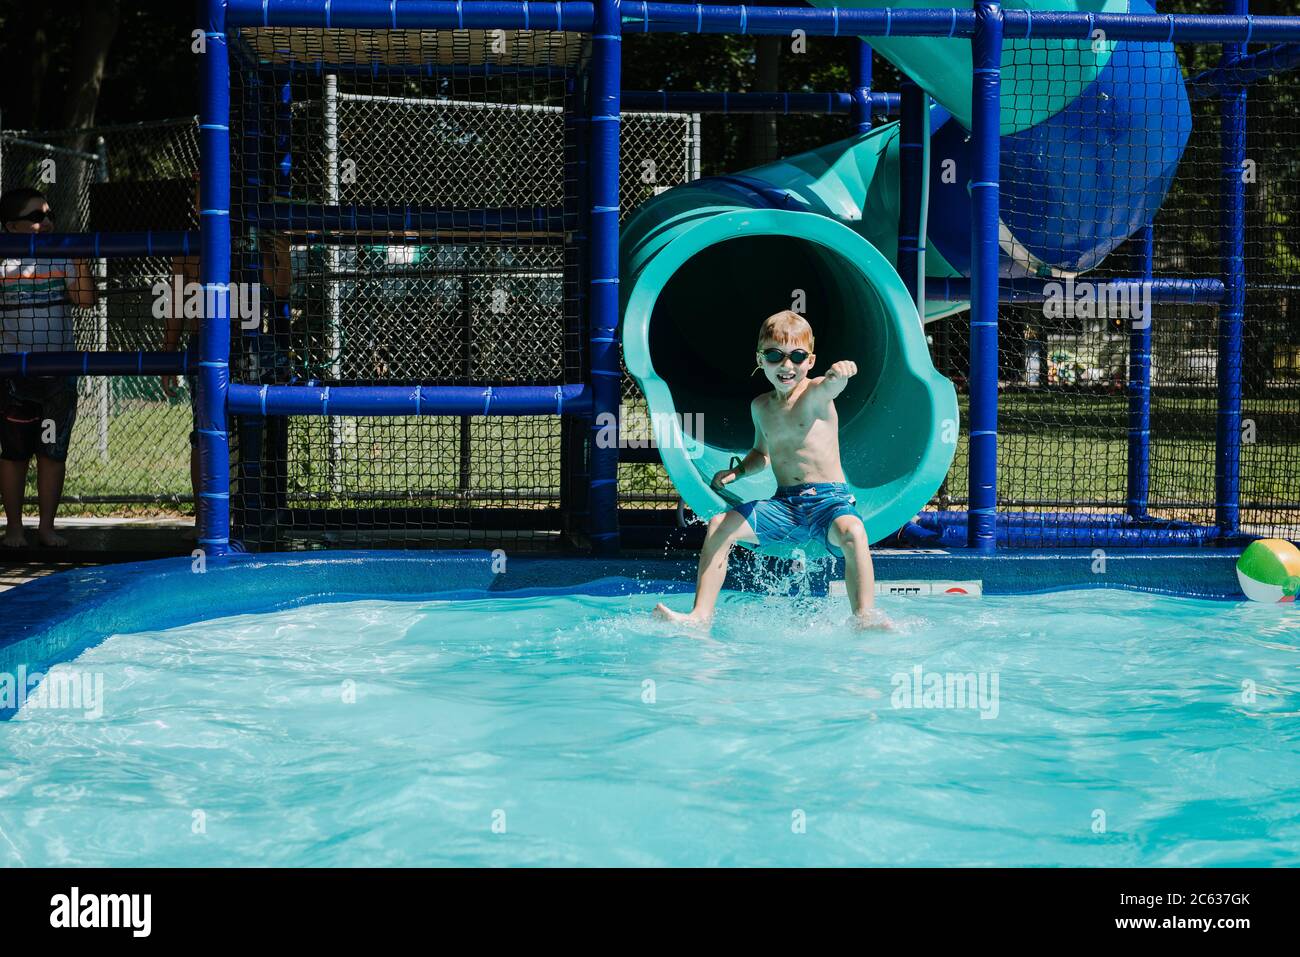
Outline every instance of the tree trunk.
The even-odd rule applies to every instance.
[[[49,32],[47,24],[53,12],[50,7],[23,3],[6,21],[5,31],[12,38],[20,38],[24,48],[23,56],[10,56],[3,65],[4,73],[1,82],[7,90],[7,105],[2,117],[3,128],[13,130],[28,130],[41,127],[40,113],[49,64]]]
[[[71,130],[85,130],[93,126],[107,59],[119,22],[120,0],[82,0],[80,22],[73,44],[63,116],[63,128]],[[89,158],[62,157],[57,160],[57,184],[48,188],[58,228],[67,231],[85,231],[88,227],[90,216],[90,187],[96,179],[97,164]],[[88,134],[74,134],[60,144],[79,151],[90,152],[96,147]]]
[[[83,129],[93,125],[107,59],[120,19],[120,0],[82,0],[79,28],[74,42],[63,121],[63,127],[70,129]],[[70,144],[79,149],[85,149],[84,143]]]

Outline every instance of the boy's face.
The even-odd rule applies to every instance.
[[[29,201],[19,214],[19,218],[4,224],[4,228],[7,232],[28,234],[33,233],[50,232],[53,228],[54,224],[48,203],[44,199],[36,198]]]
[[[798,386],[808,375],[815,362],[815,355],[810,352],[806,345],[794,342],[779,343],[770,339],[765,339],[759,344],[758,361],[769,381],[779,393],[788,393]]]

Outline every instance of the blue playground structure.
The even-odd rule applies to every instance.
[[[1158,13],[1143,0],[1037,0],[941,9],[914,4],[795,7],[631,2],[501,2],[486,0],[214,0],[203,5],[200,229],[0,237],[5,255],[84,257],[199,256],[208,303],[193,350],[0,354],[0,375],[197,375],[198,544],[209,556],[343,544],[557,544],[601,554],[692,541],[702,519],[734,504],[709,487],[708,478],[751,445],[752,340],[762,318],[787,307],[806,314],[818,335],[819,362],[853,357],[864,372],[840,402],[843,461],[873,542],[992,551],[1003,546],[1206,546],[1261,535],[1300,538],[1300,233],[1289,214],[1300,134],[1300,17],[1253,16],[1236,0],[1219,16]],[[752,169],[687,181],[631,205],[619,189],[625,112],[690,114],[849,114],[853,135]],[[849,92],[623,91],[623,50],[655,32],[856,39]],[[240,289],[259,282],[269,242],[292,246],[296,291],[281,300],[261,288],[262,316],[234,316]],[[502,156],[482,131],[504,117],[527,126],[535,154]],[[618,429],[632,399],[654,423],[654,445],[639,448]],[[889,60],[907,80],[897,93],[872,89],[872,55]],[[678,507],[636,493],[659,466]],[[760,474],[732,487],[741,501],[770,494],[776,482]],[[411,165],[409,157],[434,141],[442,162]],[[433,344],[412,358],[416,336]]]

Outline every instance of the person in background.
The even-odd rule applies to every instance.
[[[6,378],[0,391],[0,484],[7,523],[2,545],[13,548],[27,545],[23,524],[23,510],[26,481],[33,455],[37,460],[38,542],[47,547],[63,547],[67,541],[54,530],[54,521],[60,503],[66,471],[66,459],[77,407],[77,378],[73,376],[34,376]],[[97,299],[94,278],[84,263],[66,258],[0,258],[0,351],[11,353],[74,350],[75,344],[69,306],[92,307]],[[37,234],[55,231],[53,215],[46,197],[36,189],[20,188],[0,194],[0,227],[5,233]]]
[[[291,252],[289,238],[275,233],[262,257],[262,285],[280,301],[289,296],[291,282]],[[184,351],[192,357],[198,358],[198,318],[184,318],[184,301],[174,301],[165,321],[162,347],[163,351],[176,351],[184,338]],[[199,481],[199,457],[197,451],[197,374],[190,372],[185,375],[192,412],[192,428],[189,435],[190,449],[190,480],[197,512]],[[172,276],[181,278],[181,289],[200,282],[200,261],[198,256],[174,257],[172,261]],[[161,376],[161,384],[164,394],[171,399],[178,394],[178,378],[174,373]],[[193,212],[196,220],[201,207],[198,176],[194,177]],[[239,322],[232,318],[232,335],[239,335]],[[174,291],[176,287],[173,283],[168,287]]]

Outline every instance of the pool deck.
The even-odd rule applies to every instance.
[[[29,545],[17,549],[0,548],[0,594],[39,578],[90,566],[188,555],[193,546],[193,519],[147,518],[108,518],[75,517],[56,519],[56,529],[69,540],[65,548],[46,548],[35,543],[35,525],[30,522],[24,525]]]

